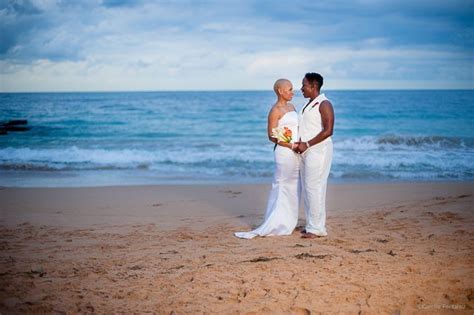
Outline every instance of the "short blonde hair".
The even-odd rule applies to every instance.
[[[274,84],[273,89],[276,94],[279,95],[278,90],[283,84],[287,83],[291,84],[291,83],[288,79],[283,78],[276,80],[276,82]]]

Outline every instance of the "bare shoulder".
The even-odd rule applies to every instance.
[[[269,112],[268,117],[271,118],[280,118],[281,114],[281,109],[279,108],[275,105],[273,105]]]
[[[325,100],[323,101],[322,101],[319,107],[320,107],[320,110],[332,110],[333,107],[331,102],[329,100]]]

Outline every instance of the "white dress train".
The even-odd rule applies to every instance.
[[[234,235],[240,238],[250,239],[259,236],[290,235],[296,226],[298,220],[299,198],[300,194],[299,171],[299,166],[300,160],[299,156],[290,149],[282,146],[277,145],[274,152],[275,168],[271,191],[268,199],[264,222],[257,229],[247,232],[235,232]],[[285,113],[278,123],[279,127],[287,127],[291,129],[293,135],[292,139],[298,139],[297,135],[298,129],[298,116],[295,111]]]

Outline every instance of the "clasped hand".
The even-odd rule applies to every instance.
[[[305,142],[295,142],[293,146],[292,145],[292,150],[297,153],[300,154],[306,151],[308,148]]]

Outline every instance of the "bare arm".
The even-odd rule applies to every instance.
[[[270,141],[279,145],[290,148],[293,146],[289,143],[287,143],[279,141],[275,138],[272,137],[272,129],[277,127],[278,125],[278,121],[281,117],[281,112],[277,109],[273,108],[270,112],[268,116],[268,122],[267,131],[268,137]]]
[[[269,140],[274,143],[277,143],[277,139],[272,137],[272,129],[276,127],[277,127],[278,121],[280,117],[279,118],[278,111],[274,108],[272,108],[269,113],[268,117],[267,132]]]
[[[334,112],[332,104],[328,101],[323,101],[319,107],[319,109],[321,116],[323,128],[320,133],[319,133],[313,138],[308,141],[311,146],[315,145],[323,141],[327,138],[333,135],[334,121],[335,121]],[[302,153],[308,148],[305,143],[301,143],[299,148]]]

